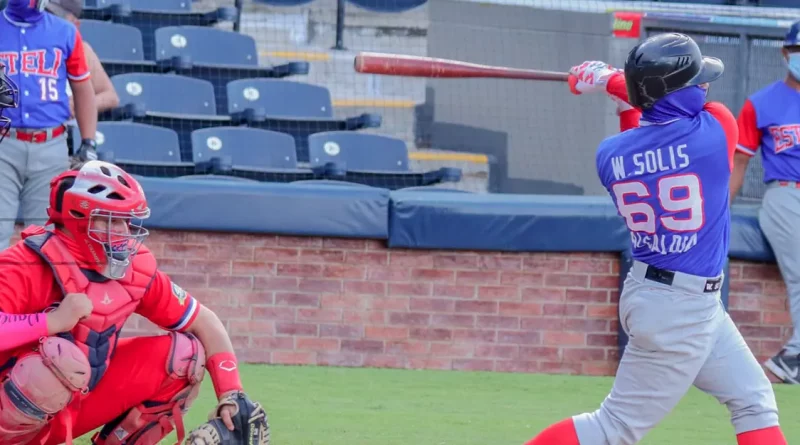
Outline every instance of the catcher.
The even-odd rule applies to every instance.
[[[48,214],[53,230],[31,225],[22,232],[22,241],[0,253],[0,378],[0,444],[70,444],[73,439],[100,428],[91,440],[93,444],[155,445],[175,429],[180,443],[186,438],[182,418],[196,398],[207,369],[219,401],[208,422],[190,433],[185,442],[208,444],[269,444],[269,429],[265,410],[244,394],[231,341],[220,319],[158,269],[153,254],[142,244],[149,232],[140,224],[150,213],[142,188],[132,176],[113,164],[92,160],[77,170],[68,171],[52,179]],[[120,338],[120,329],[133,313],[138,313],[169,332],[164,335]]]

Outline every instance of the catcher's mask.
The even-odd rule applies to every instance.
[[[78,171],[70,170],[52,180],[50,203],[48,210],[49,222],[65,228],[75,239],[80,257],[89,263],[90,267],[107,278],[120,279],[124,277],[135,255],[148,234],[141,221],[148,218],[150,213],[143,190],[137,180],[117,166],[103,161],[88,161]]]
[[[18,88],[12,79],[7,76],[5,72],[5,66],[0,62],[0,143],[2,141],[9,130],[11,126],[11,119],[8,117],[3,115],[5,110],[9,108],[17,108],[19,95]]]

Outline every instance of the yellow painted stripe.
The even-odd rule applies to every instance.
[[[260,55],[264,57],[270,57],[298,60],[311,61],[326,61],[330,60],[330,56],[328,53],[300,51],[261,51]]]
[[[332,102],[335,107],[371,107],[394,108],[413,108],[416,104],[414,101],[401,99],[334,99]]]
[[[435,152],[425,151],[413,151],[409,153],[409,158],[413,160],[447,161],[453,161],[468,162],[478,164],[488,164],[489,160],[487,155],[480,154],[458,153]]]

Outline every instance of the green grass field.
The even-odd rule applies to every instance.
[[[243,365],[242,377],[248,393],[265,405],[270,419],[273,445],[521,445],[549,424],[573,414],[596,409],[610,388],[612,378],[443,371],[425,371]],[[727,411],[712,398],[693,389],[674,411],[642,441],[642,445],[730,445],[735,443]],[[800,427],[790,407],[800,405],[800,388],[776,384],[776,393],[783,417],[783,427],[789,443],[800,443]],[[202,394],[186,419],[187,430],[203,422],[214,401],[210,380],[205,379]],[[163,443],[174,444],[174,434]],[[78,444],[89,444],[88,440],[79,439]]]

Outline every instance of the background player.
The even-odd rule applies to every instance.
[[[87,41],[82,41],[84,53],[87,65],[91,74],[90,80],[92,84],[95,94],[95,101],[98,112],[102,112],[115,108],[119,105],[119,98],[109,77],[102,65],[97,55],[91,46]],[[83,0],[49,0],[45,10],[68,21],[80,29],[80,19],[83,8]],[[70,109],[74,116],[74,102],[70,94]]]
[[[0,373],[4,381],[0,393],[0,442],[5,444],[34,443],[59,444],[102,427],[92,440],[96,444],[152,445],[158,442],[176,427],[180,441],[184,435],[182,416],[196,396],[207,367],[220,404],[211,416],[216,419],[189,436],[206,444],[220,443],[227,436],[250,437],[254,445],[268,445],[269,434],[265,410],[244,396],[231,340],[219,318],[158,269],[153,255],[142,244],[148,233],[139,222],[150,215],[144,193],[136,180],[115,165],[91,160],[78,171],[70,170],[53,179],[48,214],[55,229],[32,226],[23,231],[21,241],[0,254]],[[171,333],[146,337],[118,338],[121,327],[135,311]]]
[[[721,303],[722,271],[727,257],[730,220],[728,188],[738,130],[733,115],[720,103],[705,103],[707,91],[703,85],[718,79],[724,71],[720,60],[702,56],[696,43],[685,34],[662,34],[647,39],[629,52],[624,71],[627,98],[617,89],[623,75],[602,63],[590,62],[573,68],[572,90],[577,93],[605,90],[610,84],[615,101],[624,103],[619,114],[627,119],[641,111],[640,126],[603,140],[596,154],[598,174],[628,226],[634,263],[625,281],[620,299],[620,322],[629,337],[611,392],[595,412],[578,415],[547,428],[527,445],[635,445],[672,410],[692,385],[714,396],[729,409],[739,445],[786,445],[786,441],[778,424],[778,411],[770,383]]]
[[[6,248],[13,233],[20,205],[26,225],[34,222],[41,225],[47,218],[46,213],[50,180],[69,167],[65,124],[71,117],[67,87],[69,81],[75,104],[75,114],[83,139],[78,155],[84,160],[94,158],[95,136],[98,115],[88,66],[85,59],[81,37],[75,26],[63,19],[43,12],[48,0],[9,0],[0,20],[0,58],[6,66],[7,75],[20,87],[19,106],[8,113],[13,123],[0,154],[0,249]]]
[[[749,161],[760,147],[764,173],[763,180],[767,185],[759,213],[759,224],[773,251],[787,288],[789,306],[794,332],[780,352],[765,362],[765,367],[786,383],[800,384],[800,130],[800,41],[800,22],[795,22],[786,34],[782,52],[788,71],[786,78],[768,85],[747,98],[738,116],[739,138],[730,188],[732,198],[737,195],[742,185]]]

